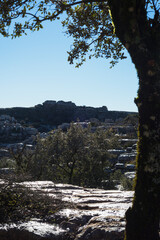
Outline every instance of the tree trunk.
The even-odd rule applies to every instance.
[[[159,231],[160,207],[160,77],[158,73],[152,75],[150,71],[145,65],[139,67],[141,71],[139,85],[139,93],[136,102],[139,112],[139,139],[138,144],[137,167],[137,173],[135,187],[135,194],[132,208],[129,209],[126,214],[126,240],[158,240],[159,238],[158,229]]]
[[[154,24],[150,24],[147,17],[146,6],[145,8],[146,1],[142,0],[137,1],[135,0],[108,0],[115,28],[115,32],[117,36],[128,51],[135,66],[136,67],[139,80],[139,85],[138,96],[135,102],[137,105],[139,113],[139,121],[137,165],[137,171],[135,183],[135,193],[132,207],[126,213],[126,225],[125,240],[158,240],[159,238],[160,202],[160,25],[158,21]]]
[[[73,176],[74,166],[75,168],[76,159],[73,155],[71,158],[73,160],[72,164],[70,168],[69,177],[68,183],[71,184],[73,184],[72,180]]]

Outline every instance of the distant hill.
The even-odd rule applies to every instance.
[[[69,123],[73,121],[77,121],[77,119],[80,121],[90,120],[91,118],[95,118],[102,122],[106,119],[111,119],[115,121],[116,120],[120,118],[124,118],[128,116],[130,114],[136,114],[132,112],[116,111],[108,111],[108,110],[106,106],[98,107],[98,108],[83,106],[76,106],[73,102],[69,101],[70,102],[58,101],[58,102],[50,100],[48,100],[44,102],[44,103],[36,105],[37,106],[26,108],[22,107],[6,108],[0,108],[0,115],[9,115],[15,118],[19,121],[24,121],[27,125],[30,124],[35,127],[41,131],[45,131],[50,129],[50,126],[55,127],[63,123]]]

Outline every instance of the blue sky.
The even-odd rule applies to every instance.
[[[1,71],[0,78],[1,89],[0,98],[0,108],[13,107],[30,107],[43,102],[46,100],[57,100],[72,101],[78,106],[83,105],[96,107],[107,106],[109,110],[138,111],[134,103],[134,98],[137,96],[138,82],[136,71],[129,57],[125,60],[121,61],[112,69],[109,68],[109,62],[105,59],[97,59],[89,60],[77,70],[74,65],[70,65],[67,61],[67,52],[70,48],[72,41],[69,37],[64,34],[65,29],[62,28],[60,22],[53,22],[49,23],[45,23],[44,28],[38,32],[30,33],[26,36],[13,40],[0,36],[0,67]]]

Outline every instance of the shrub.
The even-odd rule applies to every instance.
[[[27,220],[34,218],[45,219],[46,217],[51,215],[57,211],[61,209],[66,205],[68,205],[64,202],[62,202],[61,196],[62,195],[58,194],[59,198],[50,198],[47,194],[43,195],[43,194],[37,191],[34,191],[26,187],[22,186],[22,184],[16,183],[3,183],[0,188],[0,223],[6,223]]]
[[[133,179],[130,179],[123,175],[121,178],[121,181],[120,181],[123,188],[123,190],[133,190]]]

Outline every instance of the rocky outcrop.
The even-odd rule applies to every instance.
[[[36,128],[41,132],[46,132],[63,123],[69,123],[78,119],[81,121],[89,120],[89,119],[93,118],[97,119],[101,121],[105,121],[105,119],[109,119],[114,120],[121,118],[124,118],[130,114],[129,112],[108,111],[107,107],[106,106],[98,107],[98,108],[83,106],[76,106],[73,102],[69,101],[70,102],[58,101],[58,102],[50,100],[51,101],[48,100],[44,102],[44,103],[36,105],[35,107],[26,108],[20,107],[8,108],[4,109],[0,108],[0,115],[4,115],[5,114],[9,115],[19,121],[25,121],[25,123],[30,124]]]
[[[22,141],[32,136],[33,136],[37,135],[38,131],[36,128],[30,127],[26,127],[19,123],[17,121],[15,118],[8,115],[0,115],[0,143],[14,143]],[[2,149],[0,149],[1,151],[0,155],[2,155]],[[5,157],[5,153],[4,151],[4,155]]]
[[[125,212],[131,204],[133,192],[129,191],[110,191],[95,189],[84,188],[66,184],[53,184],[53,182],[37,181],[39,182],[24,182],[22,184],[34,190],[39,191],[43,194],[48,194],[49,197],[55,198],[61,196],[62,201],[68,202],[70,207],[65,208],[46,218],[43,222],[37,219],[33,219],[28,222],[16,224],[0,226],[0,239],[3,240],[47,240],[51,239],[62,240],[122,240],[124,235],[125,221]]]

